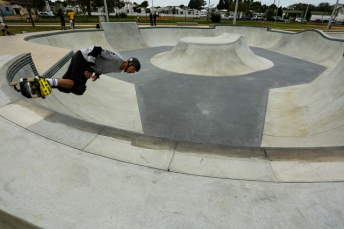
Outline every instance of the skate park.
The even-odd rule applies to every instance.
[[[237,26],[138,28],[135,23],[102,23],[102,30],[85,30],[16,35],[12,40],[1,40],[6,44],[1,52],[1,98],[0,105],[2,158],[1,162],[0,225],[5,228],[121,228],[125,227],[144,228],[222,228],[226,227],[261,228],[341,228],[343,224],[343,102],[343,58],[344,46],[341,34],[330,36],[318,30],[309,30],[296,33],[273,31],[266,28]],[[142,63],[142,70],[135,75],[119,74],[108,74],[95,83],[89,82],[86,93],[81,97],[55,91],[45,99],[28,100],[8,86],[11,80],[29,76],[61,77],[66,70],[73,52],[93,45],[118,51],[126,58],[136,55]]]

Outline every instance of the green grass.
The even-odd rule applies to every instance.
[[[29,25],[27,26],[10,26],[9,28],[9,32],[16,34],[20,34],[23,31],[25,31],[29,33],[34,32],[54,31],[60,30],[62,28],[59,26],[37,26],[33,27]],[[76,27],[76,29],[80,29],[95,28],[95,27],[93,24],[92,26],[90,25],[91,26]],[[70,26],[66,26],[67,31],[69,28],[70,30]]]
[[[38,26],[33,27],[31,24],[26,21],[26,17],[23,16],[22,18],[16,18],[12,19],[10,18],[6,18],[5,21],[9,26],[9,30],[11,33],[18,34],[24,31],[31,32],[54,31],[61,29],[60,24],[60,18],[48,19],[41,19],[37,20],[34,16],[34,24]],[[325,30],[327,25],[325,24],[319,24],[311,23],[303,24],[299,23],[277,22],[276,23],[267,21],[265,24],[265,27],[270,27],[277,30],[295,31],[295,32],[307,29],[316,29]],[[214,23],[210,21],[212,20],[201,19],[183,18],[179,18],[167,17],[162,18],[158,18],[157,23],[158,26],[169,25],[176,25],[176,22],[198,22],[198,24],[206,26],[211,24],[232,25],[234,21],[222,21],[219,23]],[[77,16],[75,21],[76,29],[95,28],[96,24],[99,23],[99,17],[97,16],[86,17],[82,16]],[[118,18],[114,16],[109,16],[110,22],[131,22],[136,21],[136,15],[130,16],[130,15],[126,18]],[[236,25],[255,26],[262,26],[262,21],[236,21]],[[144,16],[140,16],[141,24],[148,24],[150,23],[149,19]],[[344,30],[344,27],[341,25],[336,25],[331,28],[335,29]],[[66,17],[66,29],[70,29],[69,21]],[[82,24],[87,26],[78,26],[78,23]]]

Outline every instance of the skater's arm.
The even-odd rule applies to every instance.
[[[93,82],[94,82],[100,77],[97,75],[95,75],[91,77]]]
[[[93,76],[93,73],[88,71],[87,72],[86,70],[84,74],[87,79],[90,79],[91,78],[93,82],[97,80],[98,79],[100,74],[99,73],[95,73]]]

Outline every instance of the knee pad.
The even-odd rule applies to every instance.
[[[86,87],[88,86],[84,85],[74,85],[71,91],[73,94],[78,95],[83,95],[86,90]]]
[[[2,32],[5,32],[5,29],[1,29]]]
[[[57,87],[60,92],[66,93],[70,93],[71,91],[72,90],[60,87]]]
[[[7,24],[6,26],[5,24],[5,28],[8,28]]]

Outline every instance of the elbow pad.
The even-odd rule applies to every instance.
[[[101,54],[102,50],[103,49],[99,46],[93,46],[89,48],[89,52],[88,54],[89,58],[91,56],[95,58],[100,54]]]

